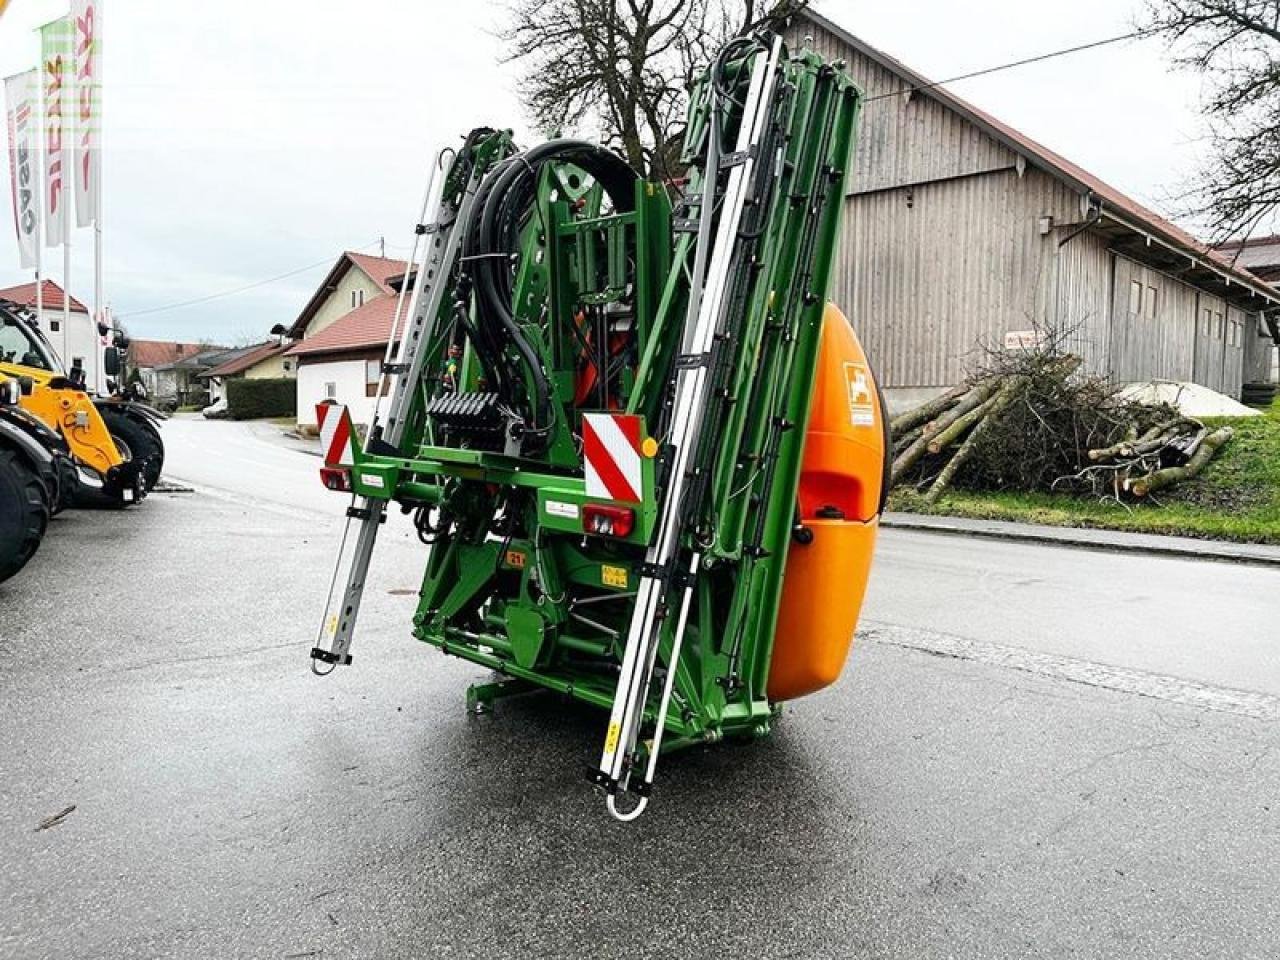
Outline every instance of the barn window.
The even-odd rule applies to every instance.
[[[1212,333],[1212,311],[1207,308],[1203,311],[1201,335],[1206,338],[1211,337]]]
[[[1219,312],[1216,314],[1215,339],[1221,340],[1225,340],[1225,318],[1223,313]]]
[[[1147,287],[1147,296],[1146,309],[1148,318],[1155,318],[1157,314],[1158,295],[1156,287]]]
[[[1133,315],[1141,315],[1143,292],[1143,284],[1139,281],[1133,280],[1130,287],[1129,313]]]

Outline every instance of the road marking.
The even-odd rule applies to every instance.
[[[860,631],[858,639],[936,655],[977,662],[1047,677],[1200,708],[1270,721],[1280,720],[1280,697],[1262,693],[1209,685],[1170,676],[1122,668],[1085,660],[1034,652],[1006,645],[930,632],[879,624]]]

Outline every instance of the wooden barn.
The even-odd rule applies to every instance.
[[[1033,331],[1058,331],[1084,357],[1088,370],[1121,380],[1160,379],[1194,381],[1238,397],[1243,383],[1270,378],[1279,331],[1280,291],[1108,184],[863,42],[825,17],[809,10],[794,25],[790,42],[843,61],[866,97],[832,296],[853,319],[895,409],[961,381],[983,346],[1024,339]]]

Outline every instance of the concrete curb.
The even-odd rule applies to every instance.
[[[881,521],[884,527],[959,536],[977,537],[1115,552],[1131,552],[1221,562],[1253,564],[1280,567],[1280,548],[1264,545],[1082,528],[1072,528],[989,520],[897,513],[886,513]]]

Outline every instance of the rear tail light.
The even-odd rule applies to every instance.
[[[621,538],[627,537],[633,530],[635,517],[633,509],[601,504],[586,504],[583,510],[583,531],[588,534]]]
[[[345,468],[322,467],[320,471],[321,481],[328,490],[349,492],[352,488],[350,471]]]

